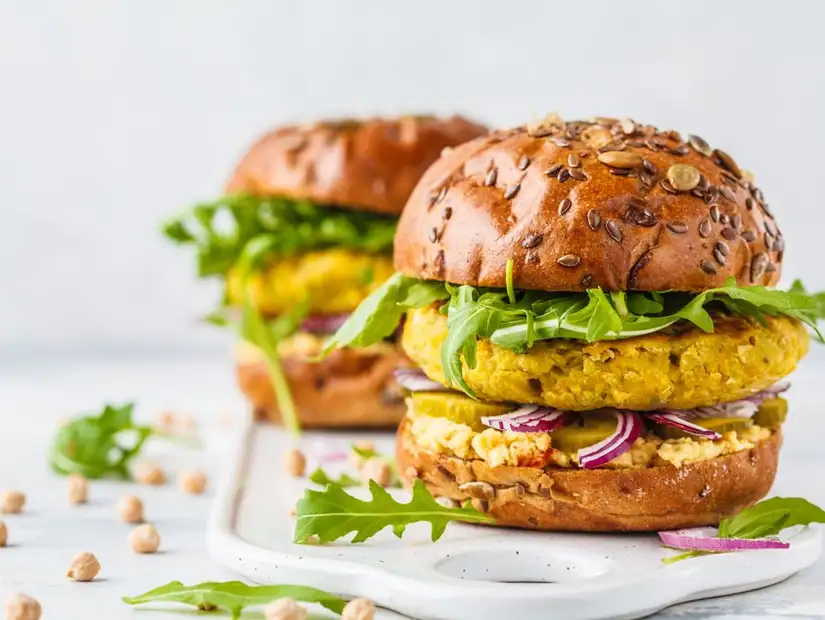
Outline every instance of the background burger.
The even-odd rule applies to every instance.
[[[324,335],[334,332],[351,310],[392,273],[391,252],[397,217],[421,174],[447,148],[483,134],[484,128],[459,117],[408,116],[395,119],[342,120],[283,127],[264,135],[241,160],[226,187],[226,195],[213,202],[199,205],[165,224],[164,233],[176,242],[196,246],[199,276],[225,279],[225,306],[211,317],[215,323],[237,327],[243,342],[237,350],[237,380],[259,417],[282,421],[294,431],[302,424],[312,426],[380,426],[396,424],[405,411],[391,373],[403,360],[392,341],[377,341],[365,351],[340,350],[317,366],[306,361],[319,352]]]
[[[409,390],[408,409],[397,435],[398,470],[408,479],[418,475],[434,495],[471,501],[502,525],[555,530],[658,530],[713,524],[764,497],[774,480],[787,406],[782,381],[809,349],[809,330],[823,314],[821,297],[807,295],[798,283],[789,291],[776,290],[786,244],[763,194],[731,157],[699,138],[622,119],[565,122],[553,114],[534,126],[494,132],[447,153],[422,177],[401,218],[395,240],[395,274],[354,312],[326,347],[367,346],[389,335],[405,313],[402,348],[421,371],[401,370],[398,381]]]

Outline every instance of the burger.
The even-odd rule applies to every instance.
[[[370,346],[392,333],[403,319],[402,347],[416,368],[399,370],[399,381],[406,390],[407,412],[397,431],[397,466],[407,483],[418,477],[434,495],[472,504],[500,525],[547,530],[612,531],[662,530],[714,524],[763,498],[774,480],[787,410],[784,379],[808,351],[810,336],[823,312],[823,296],[808,295],[798,282],[788,290],[777,290],[786,244],[771,209],[752,178],[731,156],[700,138],[623,119],[599,118],[571,123],[552,115],[530,126],[491,132],[445,154],[422,176],[401,217],[394,242],[394,275],[358,307],[325,347],[328,352],[342,346]]]
[[[209,317],[212,322],[236,329],[242,338],[237,350],[237,380],[259,419],[284,422],[294,432],[302,426],[395,426],[404,414],[404,404],[393,379],[393,369],[405,363],[391,333],[364,350],[339,350],[317,366],[308,359],[317,355],[324,340],[366,296],[392,274],[392,241],[399,214],[420,176],[443,150],[485,133],[486,129],[460,117],[407,116],[394,119],[339,120],[281,127],[261,137],[241,159],[227,185],[225,195],[212,202],[197,205],[164,224],[164,234],[176,243],[195,246],[200,277],[221,279],[226,293],[220,308]]]

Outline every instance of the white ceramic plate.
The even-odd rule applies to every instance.
[[[701,557],[665,566],[660,560],[673,552],[662,549],[656,535],[628,535],[556,534],[451,524],[443,538],[434,545],[429,538],[429,526],[421,524],[410,527],[401,541],[388,530],[364,544],[353,545],[343,542],[321,546],[297,545],[292,542],[294,520],[289,514],[308,482],[287,476],[280,457],[293,441],[279,428],[253,424],[242,433],[242,439],[214,505],[209,531],[209,550],[216,559],[254,582],[305,584],[349,596],[364,596],[384,607],[423,620],[490,620],[546,618],[581,620],[639,618],[676,603],[747,591],[779,582],[814,563],[821,553],[821,534],[815,529],[803,529],[793,534],[789,550],[764,550]],[[352,440],[365,438],[365,432],[353,433],[308,433],[299,444],[309,458],[308,474],[323,454],[348,450]],[[372,434],[378,450],[388,453],[394,448],[391,434]],[[345,462],[324,466],[334,475],[348,466]]]

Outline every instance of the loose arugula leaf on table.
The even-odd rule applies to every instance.
[[[310,481],[316,484],[323,486],[334,484],[343,487],[355,487],[360,486],[360,481],[357,479],[343,472],[338,478],[331,478],[321,467],[317,467],[309,477]]]
[[[302,252],[334,247],[349,248],[374,253],[390,253],[397,220],[392,217],[316,205],[308,201],[277,197],[255,196],[236,194],[222,197],[213,202],[200,204],[169,220],[162,227],[163,233],[176,244],[194,246],[197,254],[198,274],[202,277],[224,275],[242,255],[254,249],[258,252],[257,259],[292,255]]]
[[[353,543],[363,542],[374,536],[387,527],[391,527],[395,535],[400,538],[409,524],[417,522],[427,522],[431,524],[431,537],[434,542],[442,536],[448,524],[453,521],[476,523],[493,523],[492,517],[477,511],[468,505],[458,508],[449,508],[439,505],[420,480],[416,479],[413,487],[412,498],[406,503],[399,502],[373,480],[369,486],[372,497],[370,500],[361,500],[348,494],[338,485],[328,485],[324,491],[307,490],[297,505],[297,519],[293,542],[306,544],[314,535],[322,542],[331,542],[354,532]]]
[[[154,432],[150,426],[135,424],[132,419],[134,404],[129,403],[121,406],[106,405],[100,415],[91,415],[78,418],[64,425],[58,430],[50,450],[49,460],[52,468],[55,472],[65,475],[76,473],[92,479],[110,476],[126,479],[130,477],[128,466],[141,450],[145,442]]]
[[[224,608],[230,612],[233,619],[238,619],[245,607],[265,605],[280,598],[289,597],[304,603],[316,603],[337,614],[341,614],[347,601],[333,594],[310,587],[293,585],[253,586],[238,581],[228,582],[209,582],[188,586],[178,581],[173,581],[165,585],[134,597],[122,597],[123,602],[132,605],[161,602],[174,602],[195,606],[202,611],[209,611],[219,608]]]
[[[732,517],[724,519],[720,522],[717,535],[720,538],[757,539],[778,536],[784,529],[801,525],[807,526],[813,523],[825,523],[825,510],[802,498],[790,498],[774,497],[757,503]],[[663,564],[670,564],[687,559],[720,553],[729,553],[730,551],[712,551],[695,550],[662,559]]]

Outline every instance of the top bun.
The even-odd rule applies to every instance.
[[[396,269],[412,277],[499,288],[505,286],[507,259],[514,260],[514,287],[551,291],[583,291],[587,289],[654,291],[675,290],[695,292],[722,285],[731,276],[741,285],[774,285],[779,279],[785,242],[759,189],[726,152],[712,148],[699,137],[639,124],[629,119],[600,118],[566,123],[555,114],[533,126],[489,133],[443,155],[423,176],[408,202],[396,232],[394,261]]]
[[[428,116],[405,116],[395,119],[347,119],[281,127],[266,134],[253,145],[237,166],[226,188],[229,193],[241,192],[257,195],[275,195],[307,199],[317,203],[393,215],[399,214],[418,180],[430,164],[438,158],[444,148],[460,144],[485,133],[487,128],[458,116],[444,119]]]

